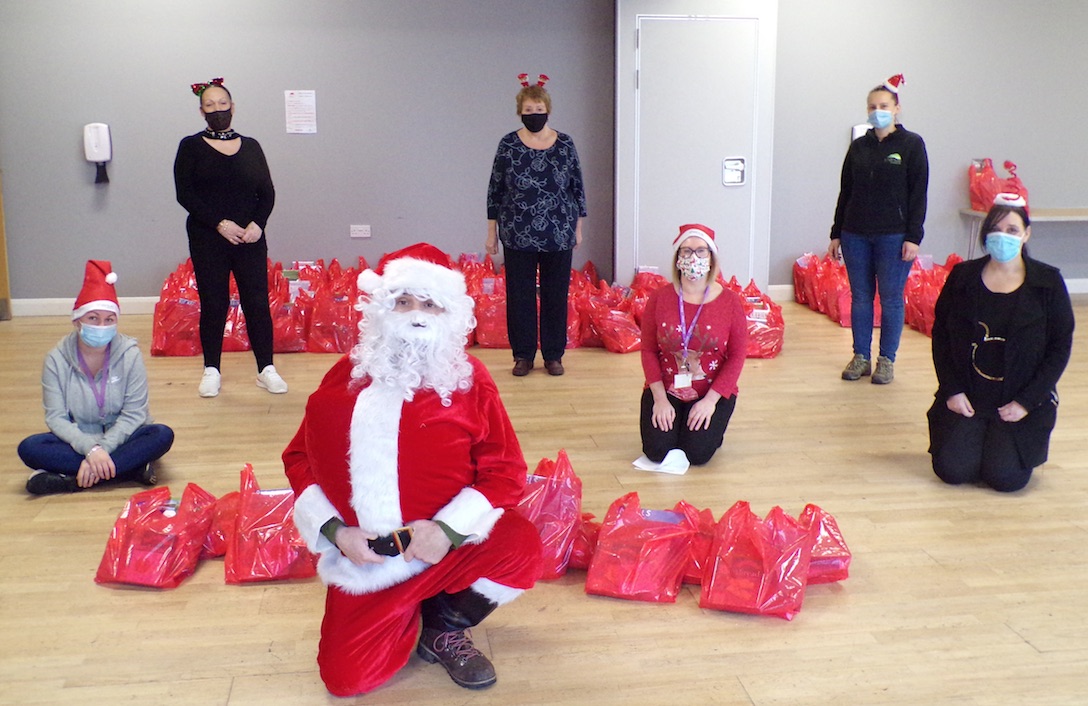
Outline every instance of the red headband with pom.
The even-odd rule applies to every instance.
[[[545,74],[539,74],[536,86],[543,88],[546,82],[551,79]],[[518,74],[518,79],[523,87],[529,87],[528,74],[526,73]]]

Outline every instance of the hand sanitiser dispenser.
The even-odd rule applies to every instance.
[[[84,126],[84,146],[86,160],[96,164],[97,168],[95,183],[108,183],[109,179],[106,170],[106,163],[112,159],[112,151],[109,125],[102,123],[91,123]]]

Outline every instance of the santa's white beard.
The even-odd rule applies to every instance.
[[[362,334],[359,343],[351,353],[356,364],[352,375],[356,377],[368,376],[376,383],[390,386],[402,391],[406,400],[411,400],[418,389],[433,389],[442,397],[443,403],[448,406],[453,392],[471,387],[472,370],[464,346],[464,335],[455,330],[455,318],[446,312],[434,314],[417,311],[395,312],[378,302],[369,302],[363,306]]]

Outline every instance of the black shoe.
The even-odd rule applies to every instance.
[[[77,492],[79,488],[76,477],[45,471],[37,471],[30,476],[26,483],[26,489],[30,494],[41,495]]]
[[[141,472],[136,476],[136,480],[139,484],[147,487],[151,487],[157,485],[158,481],[156,473],[152,462],[149,462]]]
[[[535,365],[532,360],[520,358],[516,358],[512,372],[513,375],[519,377],[528,375]]]
[[[551,361],[545,361],[545,368],[549,375],[556,376],[560,376],[564,374],[565,370],[560,360],[553,360]]]
[[[473,689],[484,689],[496,683],[497,677],[492,663],[473,644],[468,630],[458,630],[445,632],[423,627],[416,653],[428,663],[440,663],[447,671],[453,681],[464,688]]]

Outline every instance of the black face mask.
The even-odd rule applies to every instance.
[[[523,124],[530,132],[535,133],[540,132],[544,127],[547,122],[549,116],[545,113],[537,113],[531,114],[522,115],[521,118]]]
[[[230,109],[207,113],[203,113],[209,128],[214,131],[219,132],[227,130],[230,126],[232,117]]]

